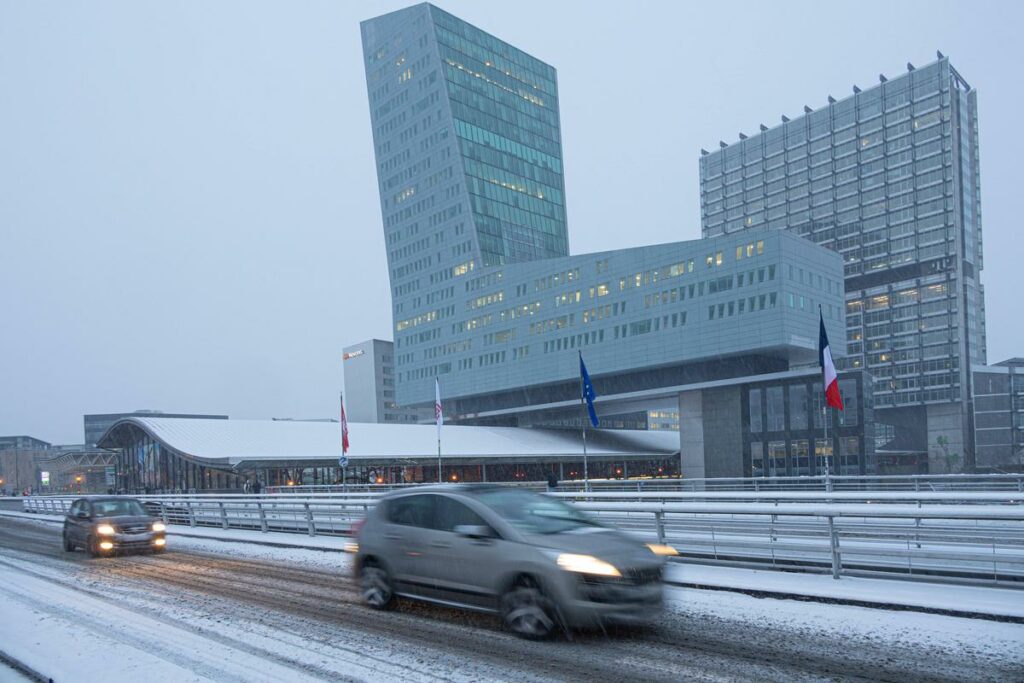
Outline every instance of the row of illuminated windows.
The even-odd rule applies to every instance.
[[[526,162],[543,167],[560,174],[563,172],[560,158],[535,148],[520,143],[507,137],[495,133],[463,120],[455,118],[454,122],[456,133],[461,139],[491,148],[505,155],[513,155]]]
[[[518,88],[510,88],[493,80],[489,81],[473,76],[469,68],[446,57],[445,75],[452,112],[456,117],[472,120],[486,128],[497,130],[504,124],[509,124],[513,135],[525,135],[519,141],[544,149],[559,143],[557,100],[546,98]]]
[[[545,101],[547,97],[543,94],[524,88],[519,85],[510,85],[502,81],[497,73],[489,69],[486,63],[480,65],[472,64],[472,60],[465,60],[464,56],[453,50],[443,49],[441,53],[443,61],[451,68],[447,75],[448,81],[461,81],[464,86],[472,87],[481,83],[485,83],[497,91],[512,98],[517,98],[530,105],[542,108],[546,107]],[[519,105],[523,113],[530,112],[527,107],[516,100],[508,100],[507,107],[511,104]],[[557,104],[557,98],[551,98],[553,104]]]
[[[494,293],[474,298],[467,301],[465,306],[470,310],[484,307],[504,302],[504,291],[499,291]]]
[[[898,290],[891,293],[880,293],[860,299],[847,301],[846,305],[848,314],[864,311],[887,309],[891,306],[897,306],[944,298],[952,296],[949,284],[945,282],[941,282],[923,286],[919,288],[915,287]]]
[[[454,315],[455,311],[455,306],[448,306],[424,313],[411,318],[396,322],[396,331],[398,332]]]
[[[518,49],[470,25],[440,11],[435,8],[430,8],[435,17],[435,32],[438,42],[457,50],[483,64],[490,66],[525,85],[551,95],[556,94],[554,68]]]
[[[810,439],[775,440],[766,442],[756,441],[751,442],[751,475],[755,477],[808,476],[823,473],[827,470],[834,474],[849,475],[862,474],[860,440],[857,436],[838,437],[839,447],[838,459],[834,453],[834,443],[830,440],[819,438],[814,439],[815,454],[813,460],[809,453]]]
[[[486,249],[486,242],[489,238],[503,245],[503,231],[499,228],[506,223],[521,226],[550,235],[560,236],[565,230],[564,212],[561,208],[551,204],[540,203],[540,213],[522,209],[516,206],[486,199],[478,195],[470,194],[469,198],[473,211],[479,222],[478,229],[482,250]],[[521,233],[527,243],[535,235],[531,232]],[[497,231],[488,231],[492,226],[485,222],[490,219]]]
[[[460,148],[467,175],[484,178],[491,177],[496,169],[502,169],[518,178],[533,181],[546,187],[562,187],[562,171],[541,165],[530,159],[523,159],[513,155],[507,154],[488,146],[464,141]]]

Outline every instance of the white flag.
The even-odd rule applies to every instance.
[[[440,441],[441,435],[441,428],[443,424],[443,414],[440,391],[439,380],[435,377],[435,417],[437,429],[438,440]]]

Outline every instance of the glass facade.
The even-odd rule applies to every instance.
[[[863,475],[875,473],[872,380],[870,375],[857,370],[840,373],[839,384],[845,410],[823,410],[823,392],[819,375],[805,375],[788,379],[744,385],[742,405],[746,406],[743,417],[744,430],[745,476],[810,476],[823,474],[828,462],[833,474]],[[828,427],[827,441],[824,432],[826,422]]]
[[[426,3],[368,20],[361,25],[368,94],[392,295],[394,331],[394,403],[399,406],[433,406],[435,378],[439,379],[451,418],[506,424],[496,411],[561,400],[576,395],[580,350],[603,381],[601,391],[610,396],[613,381],[631,391],[679,380],[742,376],[788,368],[789,363],[813,358],[819,304],[830,326],[844,328],[841,258],[794,235],[734,236],[574,256],[568,250],[556,70],[516,48]],[[799,280],[785,275],[798,262]],[[654,420],[659,426],[675,424],[673,420]]]
[[[824,107],[700,158],[703,235],[711,236],[747,230],[787,229],[841,254],[844,262],[848,356],[836,359],[840,368],[865,368],[876,378],[875,402],[881,408],[967,400],[970,394],[969,364],[985,363],[984,293],[980,281],[982,249],[976,94],[944,58],[912,71]]]
[[[994,366],[974,367],[974,410],[976,465],[980,471],[1024,471],[1024,359],[1017,358]]]
[[[493,265],[568,255],[568,250],[556,73],[554,68],[433,6],[430,10],[455,133],[457,138],[483,265]]]

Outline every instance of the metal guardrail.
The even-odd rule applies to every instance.
[[[854,575],[926,578],[953,582],[1000,584],[1024,589],[1024,502],[1012,492],[720,492],[617,492],[558,493],[607,523],[677,548],[684,559],[731,566],[830,572],[835,576]],[[344,495],[327,493],[304,495],[140,496],[146,505],[169,524],[341,536],[376,503],[379,493],[351,492]],[[75,497],[32,497],[24,500],[24,510],[65,515]]]
[[[997,491],[1001,490],[1024,492],[1024,473],[1014,474],[866,475],[765,477],[681,479],[675,478],[662,478],[590,480],[590,489],[594,491],[611,490],[656,491],[782,491],[786,490],[915,491]],[[332,493],[366,491],[384,491],[424,485],[419,483],[387,484],[350,484],[344,485],[320,485],[274,486],[265,488],[265,493]],[[584,482],[580,480],[561,480],[557,491],[584,491]],[[546,489],[546,481],[515,482],[500,482],[504,485],[521,486],[533,489]]]

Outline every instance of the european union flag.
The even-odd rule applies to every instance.
[[[593,402],[596,396],[593,386],[580,352],[579,352],[582,399],[586,400],[591,424],[595,428],[599,426],[599,420],[596,413]]]

